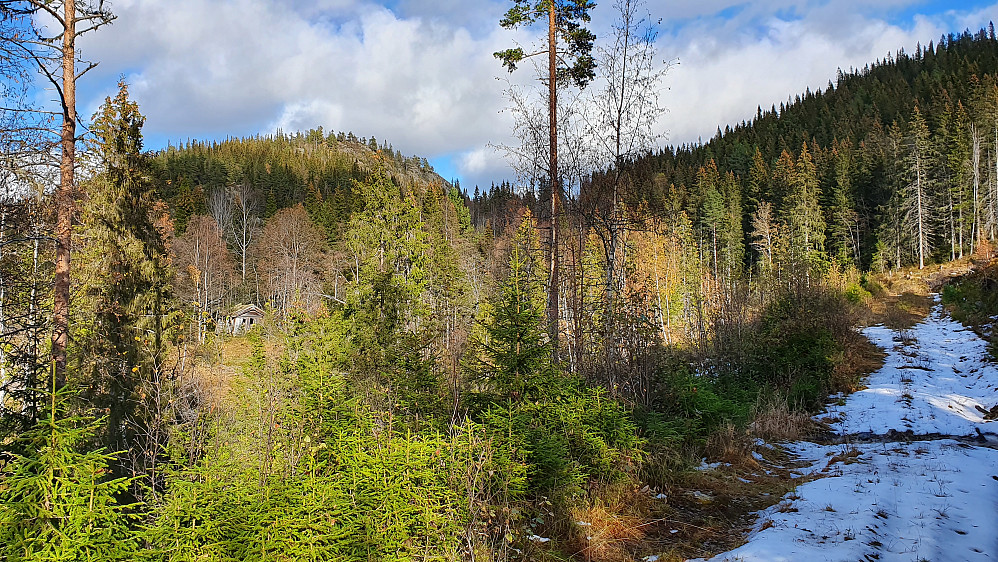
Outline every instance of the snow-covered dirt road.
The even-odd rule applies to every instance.
[[[821,477],[805,483],[760,515],[746,545],[715,557],[713,561],[949,561],[998,560],[998,421],[986,422],[977,406],[988,409],[998,403],[998,367],[987,359],[986,344],[971,331],[956,322],[937,304],[924,322],[901,332],[872,326],[863,333],[889,353],[883,368],[868,379],[868,387],[841,400],[818,418],[828,422],[843,444],[823,445],[805,442],[786,446],[811,465],[803,472]]]

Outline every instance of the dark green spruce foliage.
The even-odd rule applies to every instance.
[[[466,365],[473,388],[473,400],[500,403],[510,400],[517,402],[533,400],[559,395],[564,389],[565,379],[552,364],[548,336],[541,327],[544,319],[543,264],[534,230],[532,217],[528,214],[524,218],[513,239],[509,257],[509,274],[493,299],[482,307],[482,322],[472,352],[466,355]]]
[[[163,224],[165,209],[156,207],[148,174],[149,162],[142,150],[141,128],[145,119],[139,112],[137,104],[129,99],[127,85],[121,81],[116,97],[107,99],[94,118],[92,152],[95,158],[96,175],[87,187],[88,195],[82,218],[82,233],[86,240],[82,255],[87,267],[80,277],[85,293],[78,301],[75,341],[83,348],[75,355],[79,358],[82,394],[91,405],[109,412],[105,442],[114,450],[127,450],[135,446],[147,411],[143,402],[148,396],[142,384],[154,379],[161,363],[164,344],[164,321],[170,297],[170,272]]]
[[[607,484],[622,478],[630,462],[641,455],[635,426],[629,414],[616,401],[605,396],[602,390],[585,388],[582,382],[551,363],[550,347],[544,327],[544,295],[540,276],[541,264],[532,218],[527,213],[515,234],[509,259],[509,275],[484,313],[480,328],[465,365],[475,389],[470,394],[470,404],[504,453],[512,460],[526,464],[528,492],[532,497],[545,496],[557,500],[562,507],[584,492],[589,484]]]
[[[990,353],[998,360],[998,330],[995,326],[995,319],[998,315],[998,266],[993,261],[990,266],[984,267],[961,279],[952,281],[944,286],[942,292],[942,301],[952,312],[954,318],[967,325],[975,327],[977,332],[990,339]]]
[[[641,443],[636,434],[636,427],[629,413],[601,390],[582,388],[559,397],[535,402],[511,403],[493,406],[481,415],[489,434],[512,459],[526,465],[527,491],[531,498],[548,497],[563,507],[581,497],[593,485],[604,485],[618,482],[641,458]]]
[[[721,396],[741,404],[745,415],[760,395],[776,394],[785,397],[796,407],[811,411],[818,411],[829,393],[848,389],[839,387],[856,381],[836,381],[834,369],[843,357],[843,330],[848,330],[850,309],[845,294],[816,287],[806,295],[781,294],[768,304],[760,319],[745,328],[739,349],[730,349],[712,362],[711,373],[702,384]]]
[[[695,226],[720,226],[716,196],[707,206],[698,182],[701,169],[716,167],[718,179],[732,173],[741,200],[742,252],[733,261],[748,268],[762,261],[756,252],[743,252],[752,245],[752,219],[761,202],[771,204],[780,235],[794,239],[789,258],[817,270],[827,269],[831,257],[863,269],[881,266],[895,268],[919,263],[919,248],[926,263],[938,262],[971,253],[981,232],[990,238],[994,234],[984,226],[975,230],[973,191],[973,131],[980,137],[980,193],[992,182],[995,128],[993,114],[998,82],[998,40],[991,29],[947,35],[911,53],[900,51],[865,67],[839,73],[825,88],[806,92],[770,108],[759,108],[754,117],[725,128],[706,142],[666,148],[626,164],[635,184],[624,196],[629,209],[645,208],[654,216],[674,217],[684,208]],[[917,224],[905,214],[905,148],[918,136],[929,150],[926,179],[933,185],[923,219],[921,240],[917,239]],[[494,205],[495,193],[484,193],[470,203],[477,225],[505,221],[505,205]],[[509,22],[527,21],[534,4],[522,0],[510,11]],[[911,125],[916,106],[921,110],[929,136]],[[810,158],[795,159],[805,145]],[[517,56],[515,49],[497,55]],[[978,205],[978,214],[992,214]],[[584,186],[579,199],[589,197]],[[714,242],[712,230],[704,241]],[[529,196],[519,198],[530,206]]]
[[[127,479],[110,477],[109,465],[115,458],[103,449],[87,450],[102,422],[64,415],[64,395],[38,423],[35,427],[19,436],[16,448],[26,452],[13,456],[0,471],[5,473],[0,485],[0,559],[10,562],[72,561],[83,560],[97,562],[132,559],[138,547],[130,527],[133,507],[120,505],[118,499],[130,485]]]
[[[402,186],[385,174],[378,173],[369,183],[357,185],[364,198],[364,207],[353,214],[346,230],[346,249],[354,258],[355,267],[345,309],[350,328],[351,349],[350,356],[352,381],[385,399],[378,407],[410,417],[432,418],[443,413],[439,379],[429,350],[433,334],[428,302],[431,244],[415,192]]]

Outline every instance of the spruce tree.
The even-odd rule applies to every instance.
[[[816,265],[824,253],[825,231],[825,222],[820,205],[820,195],[816,167],[805,143],[791,176],[790,190],[784,202],[784,222],[786,226],[785,232],[793,261],[806,267],[805,275],[810,279],[810,269]]]
[[[52,392],[46,414],[34,428],[22,434],[13,445],[14,449],[23,451],[4,467],[5,472],[0,489],[0,559],[10,562],[88,560],[104,562],[133,559],[137,549],[129,527],[131,506],[120,504],[118,499],[128,487],[129,481],[123,478],[111,478],[108,468],[115,458],[104,449],[86,450],[100,425],[97,421],[65,416],[66,392]]]
[[[550,358],[550,343],[544,330],[544,302],[542,268],[533,220],[528,211],[514,235],[509,256],[509,275],[485,310],[479,325],[479,330],[465,364],[478,395],[486,401],[497,402],[535,400],[555,390],[555,369]]]
[[[78,352],[80,384],[85,388],[83,395],[94,406],[108,412],[105,443],[113,449],[157,456],[161,451],[150,450],[140,441],[151,423],[147,401],[159,395],[164,344],[164,318],[170,296],[168,257],[165,243],[171,227],[163,219],[164,210],[155,204],[149,180],[149,162],[143,151],[141,130],[144,120],[135,102],[129,99],[127,85],[121,81],[116,97],[107,99],[94,118],[91,148],[94,170],[82,219],[88,268],[82,282],[87,304],[76,339],[82,348]]]
[[[935,161],[927,125],[916,104],[909,123],[905,169],[907,181],[904,198],[905,215],[909,217],[915,229],[915,253],[920,270],[925,267],[926,260],[933,251],[934,223],[932,197],[931,193],[934,182],[932,171]]]

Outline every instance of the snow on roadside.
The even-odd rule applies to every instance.
[[[998,403],[998,366],[987,361],[987,344],[969,329],[951,319],[939,305],[935,305],[927,320],[911,329],[899,332],[880,326],[868,328],[863,332],[869,339],[889,352],[884,366],[867,380],[867,388],[850,395],[844,406],[831,405],[821,419],[838,418],[842,421],[830,424],[836,433],[851,434],[868,432],[882,436],[892,429],[901,432],[911,430],[914,434],[975,435],[975,429],[996,431],[995,424],[984,422],[982,414],[974,406],[981,406],[987,409]]]
[[[925,322],[901,333],[877,326],[863,332],[889,353],[883,368],[868,379],[866,389],[851,395],[819,418],[835,418],[831,428],[838,434],[857,438],[854,444],[824,445],[802,442],[786,446],[811,466],[803,472],[817,476],[783,498],[780,503],[762,512],[745,546],[717,556],[711,561],[840,561],[844,560],[951,561],[992,560],[998,551],[998,451],[994,446],[998,422],[986,422],[975,406],[990,408],[998,401],[998,367],[988,361],[985,342],[953,320],[937,305]],[[988,435],[991,446],[977,447],[962,439],[918,439],[918,435],[972,436],[980,432]],[[910,431],[903,439],[870,442],[870,436],[889,436]]]
[[[801,485],[778,504],[761,513],[747,545],[711,559],[716,562],[753,561],[857,561],[861,560],[934,561],[958,561],[991,560],[998,551],[998,520],[994,517],[998,504],[998,483],[991,477],[998,473],[998,450],[970,446],[950,440],[910,443],[882,443],[834,447],[803,444],[796,450],[806,457],[820,457],[815,468],[827,471],[828,476]]]

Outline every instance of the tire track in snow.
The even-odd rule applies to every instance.
[[[986,422],[976,406],[988,409],[998,401],[998,368],[988,359],[985,342],[949,317],[938,304],[925,321],[908,330],[896,332],[880,326],[863,330],[869,338],[889,352],[884,367],[869,377],[865,389],[843,398],[819,418],[831,422],[833,445],[805,442],[786,445],[789,450],[812,464],[803,472],[822,477],[801,485],[775,506],[761,512],[746,545],[715,557],[713,561],[852,561],[856,560],[939,561],[993,560],[998,557],[998,445],[997,422]]]

